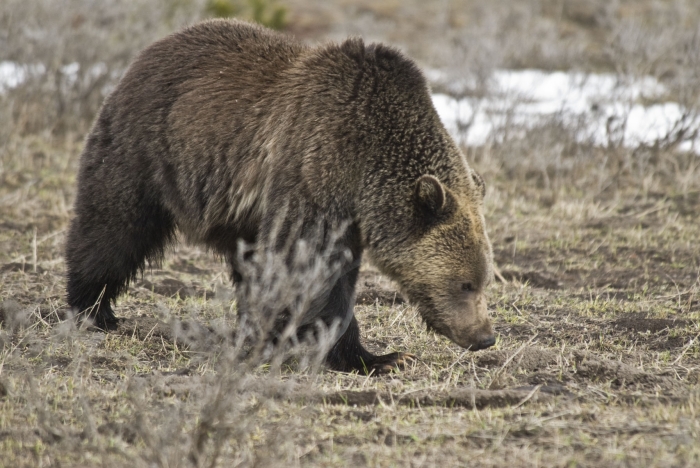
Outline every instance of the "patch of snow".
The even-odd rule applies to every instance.
[[[27,79],[28,76],[35,75],[39,75],[45,73],[46,69],[43,64],[21,65],[11,61],[0,61],[0,93],[17,86]]]
[[[662,102],[667,90],[653,76],[626,80],[611,74],[592,74],[556,72],[547,72],[539,70],[499,70],[494,73],[492,81],[484,98],[469,96],[459,99],[443,94],[433,94],[433,102],[446,128],[458,139],[468,145],[481,145],[498,137],[499,130],[532,128],[553,117],[576,126],[578,138],[602,145],[614,137],[627,146],[647,145],[672,136],[686,111],[676,102]],[[682,141],[679,149],[700,151],[700,141]],[[444,74],[430,70],[426,75],[432,79],[444,82]],[[692,128],[700,128],[700,115],[684,123]],[[459,83],[447,83],[447,88],[459,96]],[[661,103],[644,106],[644,100]]]
[[[24,81],[30,76],[38,76],[46,73],[46,68],[43,64],[25,65],[18,64],[10,61],[2,61],[0,64],[0,94],[9,89],[16,87]],[[104,96],[108,95],[111,91],[123,72],[123,70],[110,70],[104,62],[99,62],[90,66],[86,71],[84,77],[96,80],[105,75],[109,74],[109,81],[102,87],[101,91]],[[65,80],[62,85],[67,87],[74,86],[79,78],[79,73],[82,66],[77,62],[73,62],[62,66],[59,69]]]
[[[10,88],[16,87],[18,85],[25,79],[25,71],[16,63],[8,61],[2,61],[0,64],[0,92]]]

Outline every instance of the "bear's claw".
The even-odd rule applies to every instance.
[[[398,369],[403,369],[409,364],[416,362],[418,359],[416,355],[410,353],[400,352],[396,352],[385,355],[376,357],[367,370],[369,375],[379,375],[386,374]]]

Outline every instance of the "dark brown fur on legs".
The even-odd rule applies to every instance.
[[[80,183],[75,207],[76,215],[70,226],[66,254],[68,273],[67,294],[69,303],[80,316],[89,316],[97,327],[108,329],[115,328],[118,321],[110,305],[126,288],[128,284],[145,265],[146,260],[157,262],[162,258],[165,245],[172,236],[174,227],[171,215],[148,193],[148,189],[140,180],[129,180],[128,175],[139,168],[132,167],[121,173],[107,173],[107,166],[99,164],[100,153],[111,150],[97,142],[93,135],[86,143],[86,151],[94,151],[93,161],[86,163],[84,158],[78,180],[95,182],[108,178],[114,180],[121,177],[120,190],[113,190],[111,186],[103,187],[98,183]]]
[[[385,373],[397,368],[400,368],[417,358],[413,355],[408,353],[396,352],[380,356],[373,355],[364,349],[360,341],[360,332],[358,323],[355,317],[353,316],[349,326],[345,332],[329,352],[326,359],[328,366],[333,369],[343,372],[350,372],[356,370],[362,373],[377,375]]]
[[[404,354],[374,357],[361,347],[357,325],[352,312],[357,265],[364,252],[383,273],[396,281],[430,328],[472,351],[494,344],[484,292],[492,277],[492,253],[483,216],[484,184],[445,130],[433,106],[426,80],[413,62],[392,48],[355,39],[313,48],[263,28],[236,21],[213,20],[194,25],[153,44],[137,57],[103,106],[87,140],[81,159],[75,213],[67,240],[68,302],[75,312],[95,319],[97,325],[107,329],[117,322],[110,306],[147,261],[158,261],[176,228],[190,242],[206,246],[228,259],[235,280],[247,281],[236,270],[238,240],[265,246],[276,221],[283,217],[289,222],[304,221],[300,235],[291,229],[281,243],[303,239],[306,226],[351,226],[338,247],[350,252],[340,277],[335,275],[304,316],[301,333],[319,319],[329,325],[339,320],[348,327],[327,358],[331,367],[343,370],[384,370],[403,361]]]
[[[329,329],[335,320],[341,321],[341,336],[329,352],[326,358],[326,364],[332,369],[343,372],[359,371],[361,373],[377,375],[385,373],[402,366],[415,357],[407,353],[393,353],[381,356],[374,355],[367,351],[361,344],[359,327],[353,311],[354,307],[354,291],[360,267],[356,267],[340,277],[330,292],[329,297],[318,310],[317,318],[322,320]],[[300,327],[299,335],[303,336],[307,331],[313,331],[311,321],[314,317],[314,307],[306,316],[308,325]]]

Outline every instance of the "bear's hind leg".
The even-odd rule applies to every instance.
[[[116,329],[118,320],[111,308],[111,303],[127,288],[128,284],[145,265],[146,259],[158,260],[162,257],[165,244],[172,235],[174,228],[172,217],[166,210],[137,193],[124,193],[120,200],[111,199],[108,203],[100,196],[79,198],[76,207],[77,216],[71,223],[67,241],[66,260],[68,269],[67,300],[73,311],[81,318],[86,316],[92,318],[96,326],[103,329]]]

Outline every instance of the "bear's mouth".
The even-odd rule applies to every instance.
[[[428,331],[436,333],[445,337],[455,344],[469,351],[476,351],[488,348],[495,344],[495,338],[491,332],[486,336],[480,337],[478,332],[468,327],[464,330],[470,330],[460,335],[458,330],[453,329],[446,321],[441,320],[442,315],[438,310],[424,303],[417,306],[422,319],[426,326]]]
[[[450,329],[446,323],[438,319],[439,314],[434,307],[418,304],[418,309],[422,320],[425,324],[428,331],[441,335],[455,342]]]

